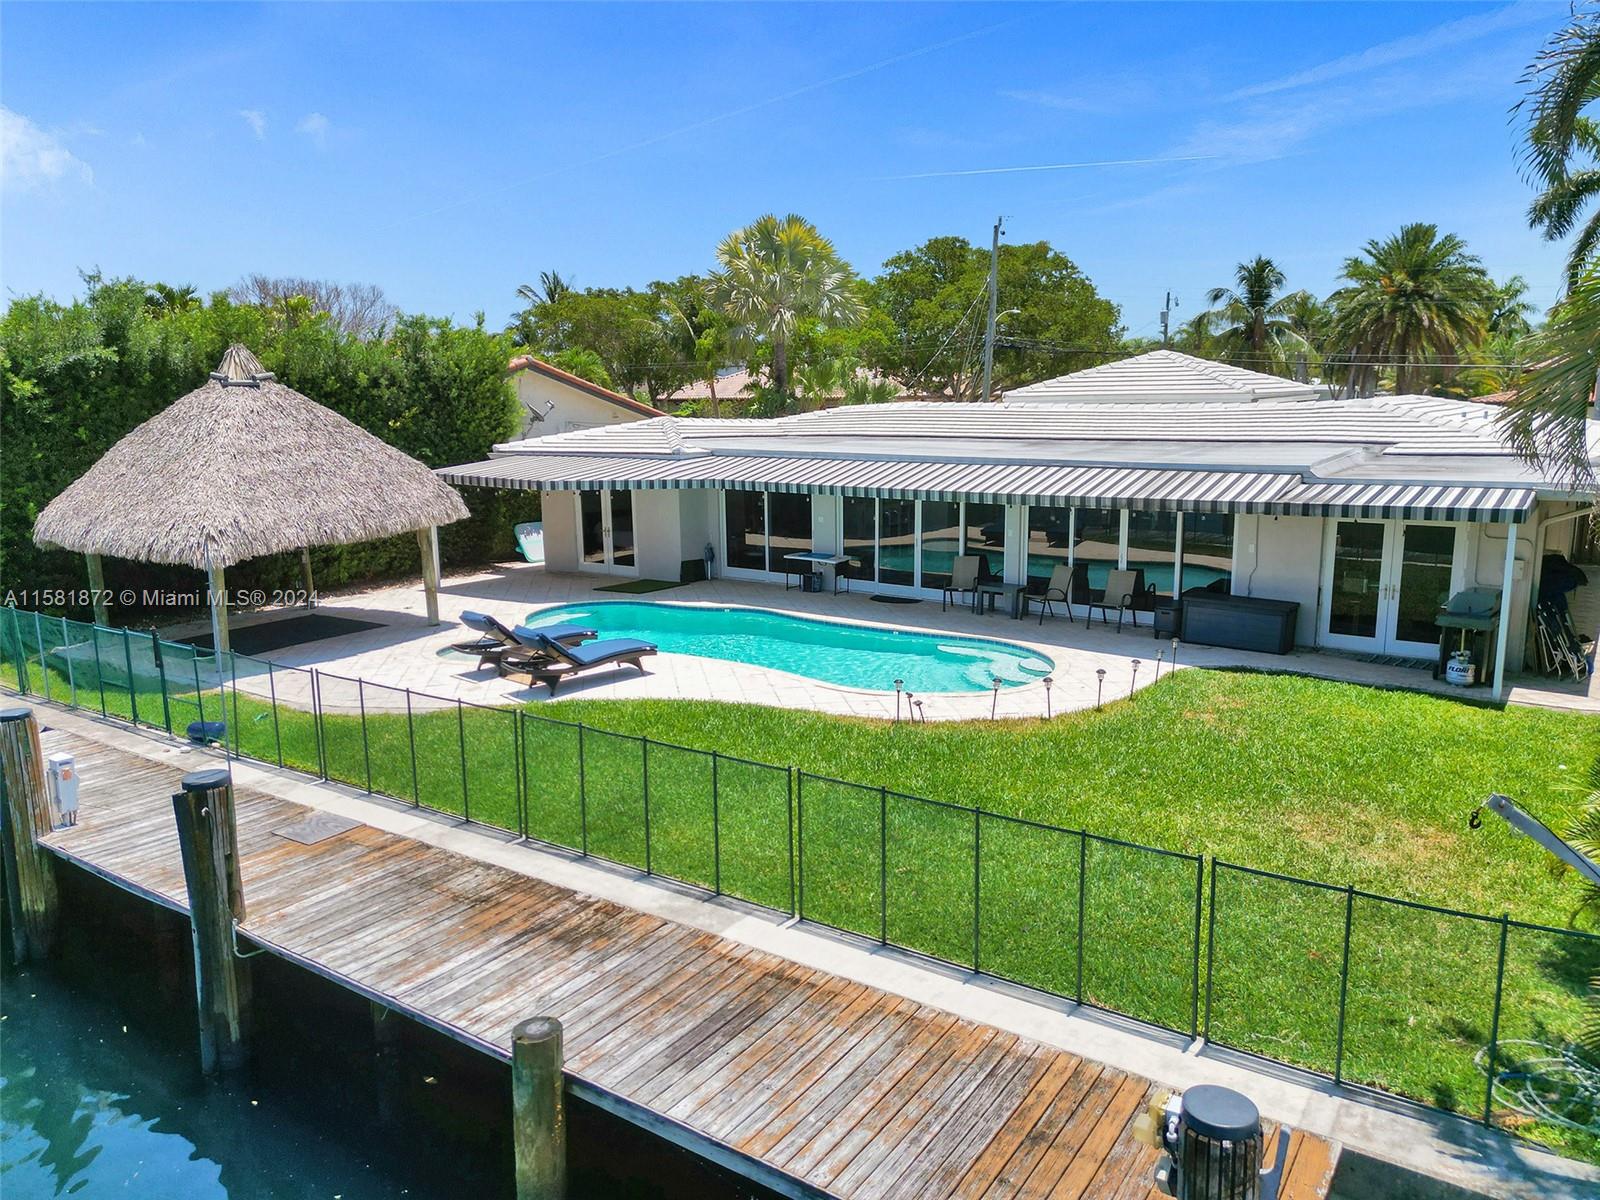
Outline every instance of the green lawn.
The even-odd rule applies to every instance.
[[[1212,1039],[1323,1071],[1333,1071],[1347,910],[1351,919],[1343,1076],[1477,1116],[1485,1081],[1472,1056],[1488,1041],[1501,928],[1343,892],[1344,884],[1383,896],[1562,926],[1574,888],[1548,871],[1543,853],[1494,819],[1470,832],[1467,813],[1492,790],[1509,793],[1560,830],[1581,802],[1587,769],[1600,747],[1600,719],[1531,709],[1493,710],[1448,699],[1284,676],[1186,670],[1131,699],[1053,721],[899,725],[719,703],[571,700],[506,709],[380,714],[382,689],[364,688],[368,717],[324,715],[320,755],[328,775],[500,826],[697,883],[845,928],[987,971],[1185,1031],[1209,1007]],[[1500,1038],[1568,1038],[1576,1027],[1586,978],[1600,969],[1600,944],[1512,927],[1508,932]],[[320,742],[310,714],[239,695],[236,728],[246,754],[316,771]],[[106,709],[175,728],[217,710],[217,693],[197,693],[169,654],[168,689],[128,693],[107,670]],[[1199,986],[1195,974],[1196,861],[1117,845],[1107,837],[1339,885],[1323,890],[1222,868],[1202,876]],[[323,704],[356,706],[354,685],[325,678]],[[79,666],[80,704],[98,709],[101,691]],[[1573,1151],[1593,1152],[1584,1141],[1545,1129],[1531,1131]],[[62,699],[68,680],[52,667],[52,694]]]

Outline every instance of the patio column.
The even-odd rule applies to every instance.
[[[110,627],[109,606],[106,601],[104,580],[101,555],[86,552],[85,556],[89,586],[91,590],[95,625]]]
[[[440,566],[437,526],[430,526],[416,531],[422,562],[422,572],[428,621],[431,626],[440,624],[439,614],[438,589]]]
[[[1511,621],[1515,558],[1518,526],[1514,523],[1508,525],[1507,544],[1503,567],[1499,621],[1496,638],[1493,698],[1497,700],[1503,698],[1504,690],[1505,662]]]

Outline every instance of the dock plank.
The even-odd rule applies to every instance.
[[[531,1014],[551,1014],[565,1023],[568,1081],[597,1098],[615,1097],[619,1111],[783,1193],[861,1198],[1011,1196],[1148,1200],[1155,1153],[1128,1137],[1132,1119],[1152,1087],[1145,1080],[749,946],[411,839],[361,825],[307,847],[273,832],[313,810],[242,786],[235,794],[247,912],[241,933],[473,1045],[507,1054],[512,1025]],[[45,837],[51,850],[136,893],[183,907],[186,897],[170,798],[183,772],[179,766],[55,728],[46,746],[75,753],[83,785],[80,824]],[[1286,1200],[1324,1200],[1337,1160],[1336,1146],[1297,1132],[1282,1194]]]

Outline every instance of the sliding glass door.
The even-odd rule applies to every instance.
[[[781,574],[787,565],[785,555],[812,550],[812,498],[810,494],[780,493],[729,490],[723,493],[724,563],[728,569]]]

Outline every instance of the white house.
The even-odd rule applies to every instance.
[[[1496,668],[1521,666],[1536,574],[1544,554],[1569,548],[1575,516],[1594,507],[1595,493],[1573,493],[1518,459],[1500,438],[1492,406],[1420,396],[1330,400],[1308,385],[1160,350],[1012,391],[999,403],[898,403],[840,408],[766,420],[657,419],[507,443],[490,460],[441,470],[453,483],[534,489],[542,492],[548,569],[680,578],[681,565],[711,548],[719,574],[777,582],[794,550],[827,551],[853,558],[852,588],[937,599],[957,553],[982,554],[1006,580],[1039,588],[1057,565],[1068,565],[1081,601],[1116,567],[1138,569],[1157,599],[1202,590],[1298,602],[1296,643],[1417,659],[1437,656],[1440,634],[1433,620],[1441,600],[1468,586],[1511,587]],[[1590,451],[1600,450],[1600,423],[1590,422]]]
[[[663,416],[662,411],[569,373],[530,355],[520,355],[510,360],[508,366],[522,411],[522,438],[532,438],[597,428]]]

